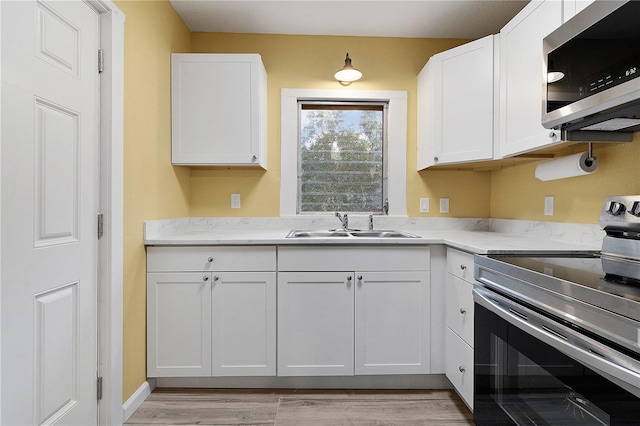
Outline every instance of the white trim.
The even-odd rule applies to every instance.
[[[389,216],[406,216],[406,169],[407,123],[407,91],[376,91],[366,90],[362,91],[340,90],[306,89],[286,89],[281,90],[281,180],[280,203],[280,216],[296,216],[297,178],[297,166],[291,162],[297,157],[298,130],[297,105],[298,99],[311,100],[340,100],[383,101],[389,104],[387,121],[388,129],[388,152],[386,158],[388,162],[388,196],[390,208]]]
[[[2,317],[1,313],[2,300],[1,295],[3,292],[1,291],[2,287],[2,262],[0,262],[0,319]],[[1,155],[2,139],[1,135],[2,123],[2,119],[1,100],[0,102],[0,165],[2,164],[1,159]],[[2,98],[2,56],[0,53],[0,101]],[[1,346],[2,338],[0,331],[0,367],[2,364],[2,344]],[[1,214],[2,210],[1,201],[2,197],[1,184],[0,186],[0,224],[1,222]],[[2,386],[0,386],[0,417],[1,419],[2,407],[1,403],[2,399],[2,393],[1,395]],[[0,5],[0,25],[2,21],[1,13],[2,9],[2,5]],[[2,31],[0,31],[0,47],[2,44],[1,35]],[[1,225],[0,228],[0,241],[2,241],[1,234]],[[0,259],[2,259],[1,252],[1,247],[0,250]],[[0,322],[0,330],[2,330],[1,321]],[[1,166],[0,171],[1,173]]]
[[[100,13],[101,48],[104,52],[105,68],[100,77],[100,209],[104,217],[104,235],[99,241],[99,326],[99,372],[103,378],[103,396],[98,405],[98,424],[109,425],[120,425],[122,420],[122,342],[123,330],[122,317],[123,253],[123,168],[124,54],[124,27],[125,15],[109,0],[95,0],[88,3]]]
[[[145,381],[132,395],[122,406],[122,423],[126,423],[129,419],[142,404],[149,396],[156,386],[155,379],[148,379],[148,381]]]
[[[231,389],[235,388],[258,389],[358,389],[452,389],[451,383],[444,374],[408,374],[406,375],[375,375],[353,376],[323,376],[285,377],[281,376],[265,377],[254,376],[250,377],[178,377],[156,378],[157,386],[161,388],[210,388]]]

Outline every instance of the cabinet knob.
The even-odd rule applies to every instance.
[[[210,263],[212,263],[214,259],[212,258],[214,257],[208,257],[207,261]]]
[[[361,281],[363,278],[363,277],[364,276],[360,275],[356,278]]]
[[[461,270],[466,270],[467,267],[465,265],[461,264],[460,267]]]
[[[205,281],[205,282],[209,280],[209,276],[208,275],[204,275],[206,276],[203,276],[203,281]]]
[[[257,160],[257,156],[255,155],[254,155],[251,157],[251,161],[254,162],[258,161]]]
[[[554,138],[556,135],[554,131],[551,131],[549,134],[549,138]]]
[[[219,276],[214,276],[213,279],[214,281],[218,281],[219,280]]]
[[[465,315],[467,311],[463,308],[460,308],[459,310],[460,314],[464,315],[464,313]]]
[[[458,368],[461,373],[464,373],[465,372],[465,368],[463,366],[459,366],[459,368]]]
[[[435,156],[433,160],[434,160],[434,163],[438,163],[439,161],[439,157]]]
[[[347,281],[350,282],[352,281],[352,276],[348,275],[350,276],[347,276]]]

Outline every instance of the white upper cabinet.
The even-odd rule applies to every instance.
[[[434,165],[486,160],[492,159],[494,140],[493,124],[494,118],[494,35],[480,39],[432,56],[418,76],[418,170]]]
[[[223,165],[258,166],[266,169],[267,77],[260,55],[256,54],[172,54],[172,163],[178,165]]]
[[[541,125],[541,108],[544,70],[542,56],[542,39],[562,24],[563,1],[558,0],[533,0],[500,31],[500,59],[499,78],[500,82],[499,123],[499,144],[496,158],[507,157],[540,148],[558,142],[560,137],[559,132],[546,129]]]

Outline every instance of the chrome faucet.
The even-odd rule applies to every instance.
[[[336,212],[335,215],[340,221],[342,226],[342,230],[346,230],[345,231],[349,229],[348,224],[348,216],[346,213],[343,215],[338,212]]]

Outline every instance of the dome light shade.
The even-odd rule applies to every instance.
[[[550,71],[552,72],[548,72],[548,76],[547,77],[548,83],[553,83],[558,81],[564,78],[565,74],[559,71]]]
[[[351,63],[351,59],[347,52],[344,67],[338,71],[334,74],[334,78],[344,85],[348,85],[355,81],[359,80],[362,76],[362,73],[357,69],[353,67]]]

